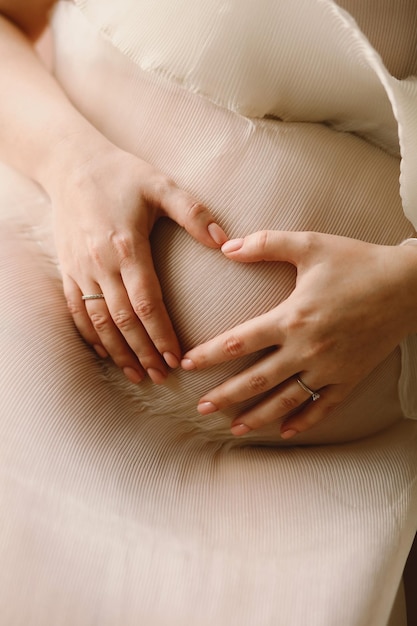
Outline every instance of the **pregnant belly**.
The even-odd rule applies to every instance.
[[[260,122],[246,141],[245,149],[221,153],[197,177],[183,173],[182,183],[208,204],[231,237],[263,229],[310,229],[391,244],[396,243],[409,232],[409,225],[403,216],[398,196],[398,162],[380,150],[353,136],[338,133],[321,126],[285,124],[277,122]],[[168,219],[158,221],[152,234],[152,245],[155,264],[161,283],[166,303],[184,351],[237,324],[276,306],[289,295],[295,284],[295,268],[285,263],[238,264],[225,259],[222,254],[199,245],[183,230]],[[356,439],[377,431],[402,418],[397,392],[397,385],[400,372],[400,353],[399,348],[365,380],[344,403],[317,428],[297,438],[299,444],[329,443]],[[254,402],[249,402],[209,417],[201,417],[196,410],[197,400],[203,393],[259,358],[258,354],[202,372],[174,372],[164,389],[147,386],[136,391],[132,401],[146,402],[154,416],[176,420],[181,432],[190,432],[211,439],[230,440],[229,427],[231,418]],[[281,444],[277,422],[263,430],[251,433],[243,440],[265,444]]]
[[[84,37],[79,62],[66,63],[65,49],[57,63],[57,73],[72,99],[84,114],[117,144],[154,164],[208,205],[231,238],[261,229],[312,230],[344,235],[378,243],[395,244],[410,234],[410,226],[403,215],[398,191],[399,161],[354,135],[337,132],[319,124],[285,123],[275,120],[254,120],[236,114],[161,78],[142,71],[103,40]],[[192,240],[190,236],[170,221],[160,219],[152,235],[153,254],[166,303],[184,350],[279,304],[294,288],[295,268],[283,263],[240,265],[226,260],[220,252],[206,249]],[[107,374],[131,396],[139,411],[148,410],[152,417],[174,420],[179,426],[179,433],[198,433],[210,439],[230,439],[229,422],[244,406],[203,418],[196,411],[197,399],[208,389],[249,364],[260,355],[253,356],[199,373],[174,372],[164,389],[147,384],[131,389],[113,368]],[[316,429],[298,438],[298,443],[324,443],[354,439],[375,432],[402,418],[396,390],[400,369],[399,348],[358,387],[349,399]],[[262,431],[252,433],[243,440],[267,444],[281,443],[278,423]]]

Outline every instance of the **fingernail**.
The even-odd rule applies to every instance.
[[[293,437],[299,433],[296,430],[290,429],[282,432],[281,433],[281,438],[285,440]]]
[[[125,367],[124,369],[123,367],[123,372],[127,379],[134,384],[136,384],[140,383],[143,379],[143,375],[141,374],[136,370],[130,367]]]
[[[192,370],[196,369],[196,365],[195,364],[192,360],[188,358],[185,358],[181,360],[181,367],[185,370]]]
[[[210,414],[217,411],[218,410],[216,406],[211,402],[207,401],[208,402],[202,402],[198,404],[197,409],[200,414],[205,415]]]
[[[174,354],[170,352],[164,352],[163,355],[165,361],[170,368],[174,369],[178,367],[180,363],[178,357]]]
[[[152,381],[156,384],[162,384],[164,383],[167,376],[167,374],[155,368],[148,368],[147,372]]]
[[[207,228],[208,231],[211,237],[216,244],[220,245],[224,243],[227,239],[227,236],[219,225],[213,222],[213,223],[209,224]]]
[[[109,356],[106,350],[101,346],[97,344],[97,345],[92,346],[98,355],[100,357],[104,359],[108,357]]]
[[[244,241],[242,237],[238,239],[233,239],[228,241],[222,245],[221,250],[224,253],[230,253],[239,250],[242,246]]]
[[[231,433],[235,436],[241,436],[246,434],[251,431],[251,428],[249,427],[245,424],[237,424],[231,427]]]

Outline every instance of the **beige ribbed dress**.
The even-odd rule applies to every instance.
[[[279,438],[279,423],[236,440],[229,433],[230,418],[243,407],[204,418],[195,411],[199,395],[256,358],[198,373],[174,371],[164,387],[129,384],[111,364],[100,362],[78,336],[66,309],[53,250],[48,199],[35,185],[5,168],[0,171],[1,258],[0,551],[0,625],[11,626],[208,626],[384,626],[388,619],[417,523],[417,423],[417,391],[416,337],[410,337],[385,360],[325,422],[288,445]],[[417,223],[417,97],[415,40],[417,3],[403,2],[398,22],[370,1],[354,17],[330,0],[118,0],[61,0],[54,18],[57,77],[76,106],[115,143],[156,165],[208,205],[231,237],[267,228],[329,232],[393,246],[414,234]],[[155,262],[169,310],[184,350],[278,304],[294,286],[294,270],[283,263],[238,265],[196,243],[176,225],[165,220],[157,224],[152,237]],[[387,22],[393,39],[383,38]]]

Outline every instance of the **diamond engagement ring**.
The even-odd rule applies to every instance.
[[[295,376],[297,382],[300,386],[306,393],[310,394],[312,401],[316,401],[320,398],[320,394],[316,391],[315,391],[310,388],[301,380],[299,376]]]

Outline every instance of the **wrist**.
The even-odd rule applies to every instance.
[[[55,196],[70,180],[84,169],[88,163],[93,161],[97,155],[114,147],[112,143],[86,120],[80,116],[73,124],[65,123],[65,131],[60,131],[48,147],[36,167],[34,177],[44,188],[51,197]]]

